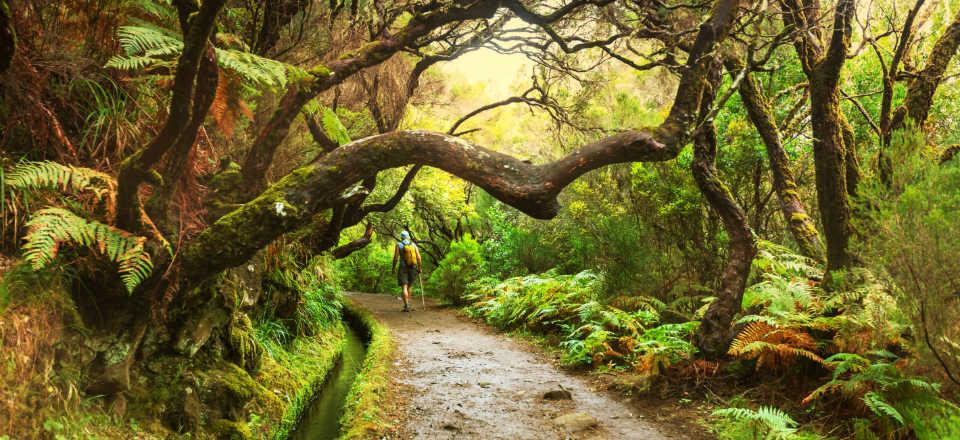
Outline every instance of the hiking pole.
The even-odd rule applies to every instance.
[[[419,270],[418,273],[418,277],[421,289],[421,295],[422,307],[425,308],[424,290],[422,280],[422,274]]]

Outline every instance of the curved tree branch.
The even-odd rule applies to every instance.
[[[334,259],[341,259],[350,255],[354,252],[365,247],[372,242],[373,232],[374,234],[374,228],[372,223],[368,223],[363,236],[350,242],[334,249],[331,253]]]
[[[474,19],[491,17],[499,7],[499,2],[477,0],[464,5],[460,3],[454,4],[413,17],[403,29],[392,35],[368,44],[351,54],[329,64],[311,70],[312,78],[299,87],[293,87],[256,138],[253,145],[243,161],[242,172],[247,193],[255,193],[265,186],[265,176],[276,150],[286,136],[293,121],[304,105],[321,93],[340,83],[361,70],[381,63],[406,47],[415,45],[416,41],[438,28],[451,23]]]
[[[697,118],[704,91],[709,85],[707,77],[715,63],[711,53],[726,36],[738,12],[739,0],[717,0],[710,18],[701,25],[669,114],[661,126],[623,132],[589,144],[554,162],[535,165],[499,152],[477,146],[451,135],[420,131],[393,132],[357,140],[330,152],[311,164],[293,171],[254,199],[221,218],[199,235],[183,252],[181,261],[187,280],[200,281],[227,268],[241,264],[281,234],[303,226],[317,213],[339,202],[341,193],[355,183],[383,170],[413,164],[419,164],[436,167],[476,184],[498,199],[536,218],[552,218],[560,209],[556,197],[563,188],[587,172],[610,164],[640,161],[663,161],[673,159],[690,137],[690,131]]]

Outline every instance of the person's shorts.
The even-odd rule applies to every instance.
[[[417,278],[418,274],[416,267],[412,265],[408,266],[401,266],[398,271],[398,283],[400,286],[407,285],[412,285]]]

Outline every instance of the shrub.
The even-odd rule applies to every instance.
[[[467,290],[467,285],[482,276],[483,270],[483,261],[480,244],[467,233],[461,240],[452,242],[449,250],[429,277],[427,284],[430,291],[438,294],[447,301],[453,304],[463,304],[465,300],[464,296]]]
[[[342,287],[349,291],[374,292],[385,292],[395,284],[393,273],[391,266],[392,260],[391,248],[379,242],[375,242],[343,259],[337,260],[335,264]]]
[[[895,138],[891,151],[896,168],[893,179],[889,186],[874,181],[863,187],[864,211],[872,214],[860,228],[871,231],[870,235],[884,238],[864,242],[864,254],[878,271],[886,271],[896,286],[894,290],[898,304],[909,317],[915,330],[924,360],[942,370],[944,376],[960,386],[960,328],[956,324],[956,318],[960,313],[960,302],[956,299],[960,288],[960,279],[956,275],[960,258],[960,223],[956,220],[960,209],[960,159],[956,158],[938,165],[939,157],[927,150],[922,133],[906,131]]]

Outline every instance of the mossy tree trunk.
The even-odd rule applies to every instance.
[[[710,114],[716,86],[719,82],[720,64],[718,60],[715,78],[711,82],[712,86],[706,89],[700,114],[703,120],[694,138],[694,159],[691,165],[693,176],[701,193],[712,209],[720,218],[729,239],[727,261],[722,273],[716,295],[717,299],[710,304],[703,317],[696,336],[698,348],[707,357],[719,357],[725,353],[733,336],[731,324],[735,316],[740,312],[743,294],[753,259],[757,252],[755,235],[749,224],[746,214],[720,177],[715,165],[717,153],[717,139],[715,126]]]
[[[894,113],[890,125],[890,131],[901,129],[905,127],[908,120],[920,126],[925,123],[932,105],[935,92],[944,79],[947,68],[960,47],[960,12],[948,26],[937,40],[927,59],[925,67],[914,75],[908,85],[907,93],[903,103]]]
[[[859,174],[850,156],[854,150],[853,139],[848,135],[845,140],[844,126],[845,120],[840,108],[839,89],[840,76],[850,44],[852,29],[851,24],[856,8],[856,0],[841,0],[837,2],[833,16],[833,24],[829,45],[824,45],[819,24],[822,20],[819,2],[814,0],[781,0],[781,6],[785,9],[784,20],[786,25],[795,32],[794,45],[804,71],[809,81],[815,169],[818,202],[827,248],[827,271],[848,268],[854,262],[849,247],[851,231],[851,211],[848,195],[848,175],[854,177]],[[848,147],[845,141],[852,142]]]
[[[790,165],[790,161],[782,143],[781,134],[768,101],[750,72],[747,72],[741,82],[738,91],[748,115],[765,145],[774,189],[778,196],[784,221],[803,255],[819,261],[824,261],[824,249],[816,225],[809,216],[798,191],[798,187]],[[741,60],[728,58],[725,62],[730,73],[741,71],[744,67]]]

